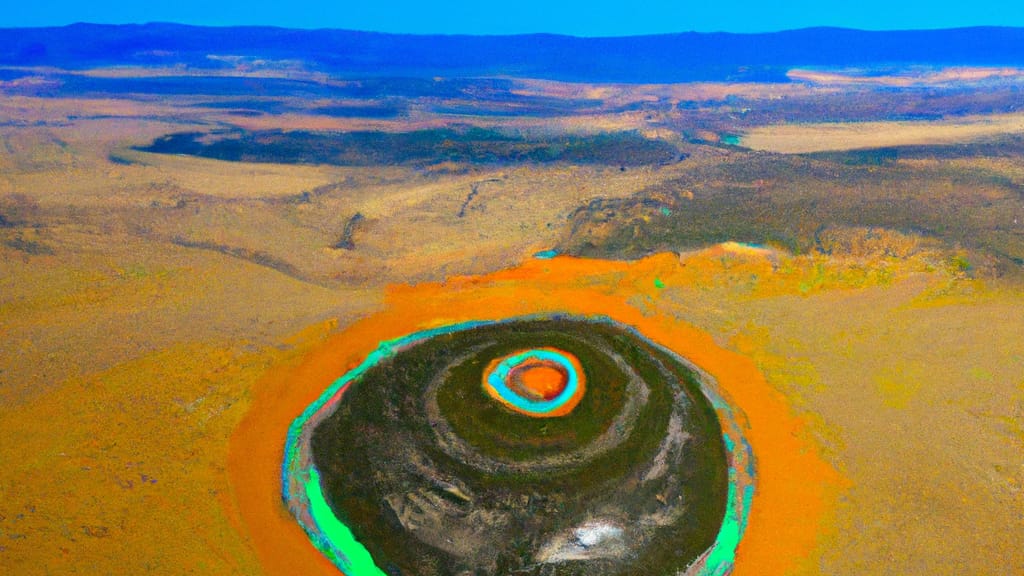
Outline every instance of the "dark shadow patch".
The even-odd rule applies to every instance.
[[[558,162],[623,166],[660,165],[675,162],[679,157],[679,149],[665,141],[649,139],[634,131],[587,135],[566,135],[555,137],[534,137],[475,127],[422,130],[396,133],[372,131],[345,132],[273,131],[229,131],[208,133],[190,132],[171,134],[155,139],[151,145],[137,148],[144,152],[191,155],[230,161],[267,162],[294,164],[326,164],[347,166],[408,165],[428,165],[444,162],[483,164],[540,163]]]
[[[330,247],[335,249],[354,250],[356,246],[353,237],[358,227],[365,221],[365,217],[360,213],[357,212],[347,221],[342,234],[338,241]]]
[[[23,236],[19,235],[11,239],[4,241],[4,245],[24,253],[35,256],[55,255],[55,250],[51,247],[39,241],[25,239]]]
[[[303,274],[292,264],[260,250],[254,250],[247,248],[226,245],[209,241],[193,240],[177,236],[171,239],[171,243],[178,246],[212,251],[247,261],[260,266],[266,267],[301,281],[315,283],[307,276]]]

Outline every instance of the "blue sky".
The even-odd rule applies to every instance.
[[[407,33],[453,33],[496,34],[546,32],[586,36],[607,36],[695,31],[761,32],[816,26],[837,26],[872,30],[938,28],[981,25],[1024,26],[1024,0],[859,0],[829,1],[675,0],[594,1],[520,0],[501,2],[490,0],[454,0],[439,2],[403,0],[320,0],[297,2],[274,0],[5,0],[6,7],[0,11],[0,27],[61,25],[81,21],[103,23],[135,23],[162,21],[210,25],[262,24],[301,28],[339,28]]]

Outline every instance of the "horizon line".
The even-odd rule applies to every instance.
[[[450,32],[399,32],[336,27],[297,27],[268,24],[201,24],[158,20],[144,22],[110,23],[81,21],[63,24],[32,26],[0,26],[0,31],[33,30],[49,30],[88,26],[113,28],[126,27],[171,26],[186,28],[217,29],[259,29],[307,32],[344,32],[388,36],[425,37],[454,37],[501,38],[539,36],[569,38],[589,40],[643,38],[691,35],[703,35],[760,36],[812,31],[840,31],[872,34],[945,32],[973,30],[1024,30],[1024,26],[990,25],[974,25],[954,27],[871,29],[823,25],[755,32],[736,32],[723,30],[709,31],[686,30],[673,32],[660,32],[636,34],[590,36],[556,32],[478,33]]]

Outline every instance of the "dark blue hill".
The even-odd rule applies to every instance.
[[[302,60],[308,67],[344,76],[402,76],[406,77],[508,75],[579,81],[661,82],[705,80],[784,80],[785,69],[795,66],[873,66],[902,64],[967,65],[1024,65],[1024,29],[991,27],[943,30],[874,32],[828,28],[816,28],[765,34],[693,33],[613,38],[583,38],[553,35],[483,36],[415,36],[335,30],[296,30],[266,27],[202,27],[158,23],[139,25],[105,25],[79,24],[55,28],[0,29],[0,65],[46,65],[71,69],[116,64],[147,65],[185,64],[213,69],[227,64],[208,55],[225,55],[277,60]]]

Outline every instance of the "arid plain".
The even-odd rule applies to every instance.
[[[1024,566],[1024,262],[1024,131],[1018,106],[1024,71],[1003,69],[913,70],[880,75],[794,73],[792,83],[585,84],[523,79],[385,87],[370,99],[298,95],[251,96],[282,77],[330,87],[346,83],[288,70],[246,70],[241,66],[230,77],[247,79],[251,92],[183,95],[137,92],[51,93],[53,70],[28,70],[0,83],[0,537],[0,572],[15,574],[261,574],[288,570],[271,560],[275,533],[246,510],[252,484],[271,486],[280,479],[245,475],[279,465],[280,445],[247,448],[231,438],[254,433],[249,409],[289,397],[280,384],[337,346],[336,368],[352,367],[378,342],[407,330],[491,314],[554,311],[560,294],[565,309],[593,312],[572,297],[608,304],[608,315],[644,321],[664,333],[699,334],[764,375],[763,392],[733,395],[769,448],[755,455],[772,470],[773,449],[807,451],[825,467],[772,472],[756,499],[748,539],[738,550],[737,574],[1021,574]],[[186,78],[197,71],[106,68],[73,73],[86,78]],[[783,497],[803,485],[817,497],[810,506],[787,509]],[[800,438],[794,444],[774,444],[768,429],[777,424]],[[783,407],[778,420],[760,419],[759,397]],[[367,135],[331,149],[341,133]],[[550,249],[560,254],[549,262],[533,256]],[[499,300],[489,312],[472,302]]]

